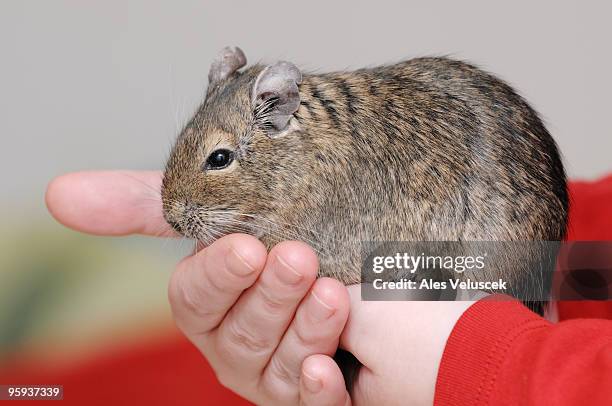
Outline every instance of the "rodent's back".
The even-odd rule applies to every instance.
[[[320,179],[331,178],[324,173],[335,172],[356,179],[347,183],[348,190],[338,190],[343,194],[350,190],[360,196],[359,202],[376,206],[393,196],[408,209],[420,202],[428,202],[439,209],[438,204],[452,204],[455,217],[445,219],[456,230],[452,233],[459,239],[560,240],[564,236],[567,199],[564,171],[555,143],[534,111],[505,83],[466,63],[442,58],[421,58],[390,66],[360,70],[353,72],[306,76],[300,88],[301,105],[296,116],[306,134],[305,142],[309,141],[322,171]],[[558,221],[544,221],[536,216],[550,217],[556,215]],[[428,235],[412,236],[418,238],[432,237],[430,228]],[[475,220],[479,227],[470,227]],[[360,191],[361,187],[376,188]],[[456,227],[464,221],[466,227]],[[451,239],[446,231],[443,237]]]
[[[303,157],[296,157],[290,176],[304,179],[304,182],[281,182],[278,193],[295,197],[295,205],[279,204],[277,218],[317,232],[309,235],[310,240],[322,240],[321,249],[335,244],[348,249],[338,241],[396,240],[558,241],[564,238],[568,205],[564,171],[555,143],[532,108],[505,83],[469,64],[444,58],[419,58],[394,65],[354,71],[305,76],[300,87],[301,106],[295,115],[302,129]],[[323,258],[323,270],[348,282],[356,282],[359,274],[335,273],[338,266],[326,265]],[[330,252],[329,261],[338,260],[338,252]]]

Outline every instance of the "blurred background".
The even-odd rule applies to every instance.
[[[0,7],[0,132],[3,141],[0,171],[0,367],[27,365],[57,369],[130,342],[144,342],[173,329],[166,300],[166,284],[173,264],[191,249],[191,243],[140,237],[108,238],[87,236],[63,228],[48,215],[43,200],[46,183],[55,176],[70,171],[97,169],[161,169],[177,132],[202,99],[209,65],[219,49],[226,45],[240,45],[251,62],[289,59],[307,70],[353,69],[424,55],[447,55],[471,61],[509,81],[540,113],[559,144],[571,178],[593,179],[611,170],[612,135],[609,124],[609,96],[612,92],[611,8],[608,2],[586,1],[443,2],[377,1],[242,2],[111,0],[104,1],[30,0],[2,0]]]

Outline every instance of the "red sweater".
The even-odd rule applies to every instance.
[[[439,371],[435,397],[435,405],[612,405],[612,319],[612,302],[568,302],[558,303],[560,322],[553,324],[534,314],[518,302],[488,300],[484,299],[469,308],[457,323],[446,345]],[[575,240],[612,240],[612,176],[593,184],[577,182],[572,185],[572,202],[570,232],[569,238]]]

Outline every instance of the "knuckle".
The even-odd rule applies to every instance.
[[[284,313],[287,309],[287,305],[286,301],[280,298],[274,297],[271,290],[260,284],[258,287],[258,292],[264,307],[264,309],[267,313],[275,315],[280,313]]]
[[[299,381],[299,374],[292,372],[290,368],[281,360],[277,357],[273,357],[270,364],[271,371],[274,377],[291,386],[296,385]]]
[[[296,336],[299,342],[305,347],[310,347],[314,345],[319,341],[317,337],[315,335],[308,331],[302,329],[296,328],[295,331]]]
[[[270,341],[262,337],[258,337],[245,329],[236,319],[232,319],[235,320],[228,323],[228,338],[234,346],[245,348],[250,352],[255,354],[267,352],[269,351],[271,345]]]
[[[212,292],[230,292],[234,291],[233,285],[229,284],[226,286],[224,286],[220,283],[222,279],[218,276],[222,276],[217,273],[204,270],[202,273],[202,278],[205,286]]]
[[[317,334],[317,330],[313,328],[309,328],[303,323],[298,322],[295,327],[294,332],[298,341],[305,347],[311,347],[317,344],[321,341],[321,335]]]

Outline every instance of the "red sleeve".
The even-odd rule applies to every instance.
[[[568,234],[568,240],[597,241],[612,241],[612,174],[596,181],[575,181],[569,183],[569,190],[571,199],[570,208]],[[562,301],[557,303],[558,315],[560,320],[579,318],[589,318],[612,319],[612,301]]]
[[[530,311],[517,301],[500,301],[484,299],[471,306],[461,317],[450,336],[443,355],[436,385],[435,405],[543,405],[612,405],[612,320],[578,319],[552,324]]]

